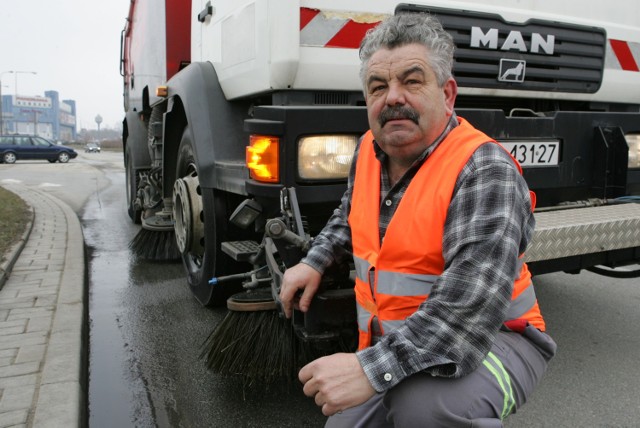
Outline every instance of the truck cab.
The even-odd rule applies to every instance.
[[[358,50],[363,34],[392,13],[433,13],[453,36],[457,47],[453,72],[460,88],[455,112],[504,145],[523,167],[525,180],[537,195],[536,232],[526,258],[534,274],[626,265],[640,262],[640,205],[632,203],[640,196],[640,4],[625,2],[624,8],[593,1],[554,2],[490,0],[483,2],[433,0],[404,5],[390,0],[371,2],[339,2],[331,0],[247,1],[164,0],[161,8],[147,0],[133,0],[123,36],[122,72],[125,91],[124,150],[127,175],[127,208],[132,219],[147,230],[174,236],[190,288],[202,304],[223,304],[233,287],[211,287],[210,278],[233,275],[248,267],[242,251],[231,251],[228,242],[260,242],[268,219],[282,215],[282,190],[294,188],[303,221],[296,226],[299,236],[318,234],[344,192],[351,155],[360,136],[368,129]],[[240,212],[250,223],[235,222]]]

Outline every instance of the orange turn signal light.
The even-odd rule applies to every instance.
[[[246,147],[246,164],[250,171],[250,176],[257,181],[272,183],[279,181],[279,138],[273,136],[259,135],[250,135],[250,145]]]
[[[158,86],[156,89],[156,96],[161,97],[167,97],[168,95],[168,87],[163,85],[164,86]]]

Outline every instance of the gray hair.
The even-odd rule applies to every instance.
[[[423,13],[402,13],[388,18],[375,27],[368,31],[361,43],[359,54],[361,61],[360,76],[366,93],[366,75],[370,58],[377,51],[384,48],[390,49],[416,43],[425,46],[430,54],[427,59],[435,74],[438,83],[441,88],[452,75],[453,55],[455,47],[452,36],[444,30],[439,21],[433,16]]]

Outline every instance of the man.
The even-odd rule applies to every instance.
[[[454,42],[435,19],[422,13],[392,16],[367,34],[360,47],[361,70],[370,127],[356,151],[347,190],[340,205],[301,263],[285,272],[280,296],[288,317],[294,305],[306,312],[327,266],[353,254],[356,270],[356,296],[358,315],[359,349],[355,354],[342,353],[320,358],[303,367],[299,374],[306,395],[313,397],[332,427],[381,426],[501,427],[503,419],[526,401],[555,352],[555,343],[546,334],[528,270],[521,258],[535,226],[531,197],[517,164],[502,147],[454,114],[457,84],[451,75]]]

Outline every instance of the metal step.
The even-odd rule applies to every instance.
[[[634,203],[621,204],[535,213],[536,227],[532,241],[526,251],[524,259],[528,262],[546,260],[640,246],[640,204]]]
[[[237,261],[248,261],[250,257],[258,252],[259,248],[259,244],[254,241],[247,240],[245,241],[233,241],[223,242],[221,245],[221,250],[226,254],[230,256]]]

